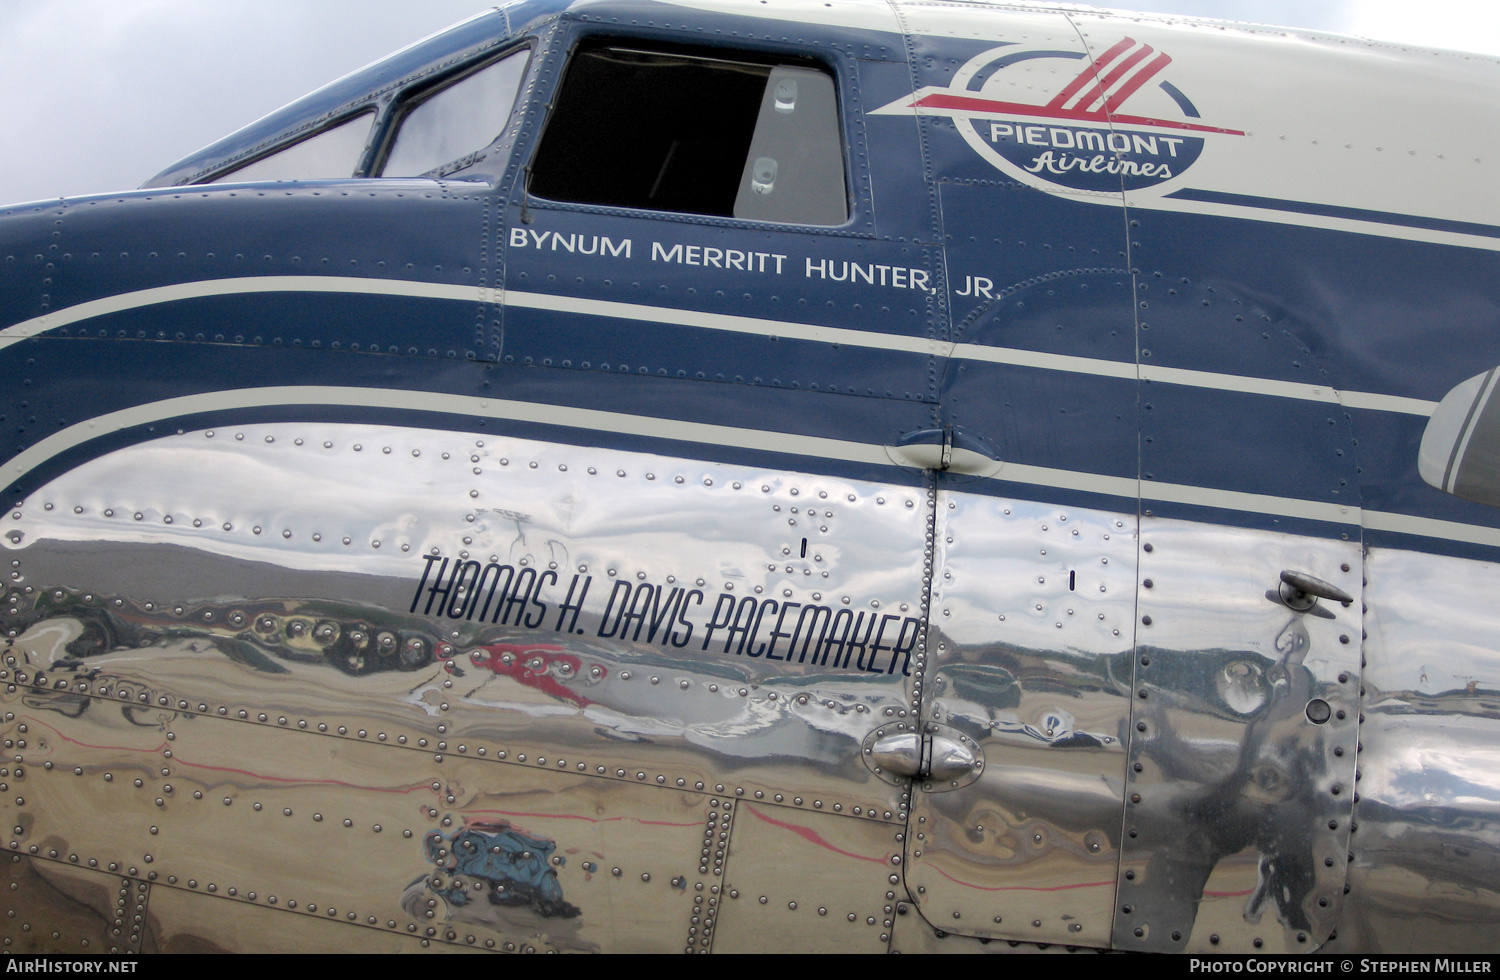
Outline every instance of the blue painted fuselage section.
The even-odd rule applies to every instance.
[[[1228,217],[1137,211],[1069,200],[1006,181],[962,144],[949,119],[864,113],[925,83],[932,50],[962,61],[978,43],[921,37],[909,56],[899,36],[807,26],[801,39],[829,59],[843,94],[854,206],[849,224],[831,231],[553,203],[527,197],[517,174],[533,148],[546,91],[533,90],[520,133],[488,181],[360,180],[164,188],[9,208],[0,219],[0,319],[11,325],[145,290],[225,279],[308,276],[474,289],[472,299],[363,291],[228,291],[221,295],[143,301],[47,328],[0,352],[10,383],[0,400],[8,458],[71,426],[130,407],[203,392],[266,386],[345,385],[577,406],[787,434],[785,466],[868,475],[870,467],[799,450],[804,436],[886,447],[910,431],[952,425],[983,441],[1006,463],[1139,481],[1147,502],[1156,483],[1351,506],[1486,527],[1500,527],[1500,513],[1426,486],[1415,469],[1424,416],[1136,377],[1135,364],[1432,400],[1500,359],[1500,259],[1491,251]],[[485,20],[299,103],[238,137],[244,154],[279,132],[345,111],[405,80],[526,36],[538,43],[539,74],[552,77],[576,39],[617,30],[598,8],[576,14]],[[164,418],[77,445],[7,483],[15,498],[83,459],[185,422]],[[1161,515],[1202,513],[1227,524],[1359,534],[1357,517],[1346,525],[1166,500],[1142,505]],[[653,19],[643,35],[696,43],[725,19],[683,10]],[[1103,500],[1088,490],[1001,477],[971,488],[1040,499]],[[280,418],[399,418],[417,410],[282,406],[253,413]],[[1042,366],[1016,353],[1084,358],[1120,368],[1113,373]],[[789,45],[748,21],[737,45],[775,53]],[[443,426],[534,431],[535,423],[444,417]],[[725,444],[692,450],[707,459],[763,458],[766,451]],[[652,438],[573,432],[550,437],[645,447]],[[861,343],[820,340],[776,323],[862,333]],[[221,147],[167,173],[180,179],[236,154]],[[1425,539],[1421,548],[1486,554],[1463,541]],[[1005,352],[997,360],[965,356],[953,343]]]

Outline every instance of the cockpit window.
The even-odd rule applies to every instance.
[[[841,224],[848,218],[843,151],[833,79],[826,71],[810,67],[734,61],[696,55],[645,50],[616,43],[583,48],[574,56],[532,166],[529,194],[566,202],[827,226]]]
[[[214,178],[213,183],[336,178],[347,178],[353,176],[361,161],[369,136],[374,113],[366,111],[244,166]]]
[[[513,108],[529,59],[529,50],[522,50],[467,75],[426,96],[405,114],[381,173],[387,177],[407,177],[424,175],[454,163],[492,143],[502,132]]]

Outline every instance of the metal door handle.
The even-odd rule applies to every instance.
[[[973,771],[978,761],[975,751],[955,740],[942,735],[922,734],[908,732],[881,737],[869,749],[870,761],[883,771],[913,779],[935,778],[941,780],[951,780]]]
[[[1332,584],[1308,574],[1293,570],[1282,570],[1280,574],[1281,585],[1279,592],[1281,599],[1288,607],[1298,610],[1306,610],[1316,604],[1317,597],[1341,602],[1345,607],[1351,605],[1353,601],[1352,597]]]

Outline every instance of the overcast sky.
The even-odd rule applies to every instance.
[[[119,190],[138,185],[174,161],[335,78],[487,7],[480,0],[139,0],[0,0],[0,203]],[[1488,0],[1125,0],[1099,6],[1178,13],[1357,34],[1385,40],[1500,54],[1500,3]]]

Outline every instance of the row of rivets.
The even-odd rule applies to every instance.
[[[149,883],[142,881],[136,881],[129,878],[121,878],[118,908],[121,914],[117,915],[117,920],[112,924],[111,937],[117,937],[122,929],[129,929],[126,952],[139,952],[144,932],[146,909],[149,896]]]
[[[199,882],[195,879],[183,880],[173,874],[163,875],[155,871],[146,872],[145,880],[138,880],[138,868],[130,867],[127,872],[131,877],[121,878],[110,936],[121,940],[125,948],[113,947],[110,952],[139,953],[145,920],[147,898],[152,884],[198,890]],[[267,906],[283,911],[300,911],[304,914],[319,915],[349,923],[379,928],[380,922],[376,916],[347,911],[341,915],[336,907],[321,907],[315,902],[300,903],[294,899],[281,899],[273,893],[263,897],[253,890],[242,894],[236,886],[228,887],[221,896],[217,883],[207,883],[205,891],[215,896],[257,903],[263,900]],[[401,923],[389,918],[384,924],[385,929],[398,930]],[[451,929],[440,938],[447,941],[458,941],[458,934]],[[425,930],[424,939],[438,938],[437,929],[430,927]],[[408,933],[417,934],[420,927],[415,923],[408,923],[405,928]],[[470,934],[462,938],[466,944],[474,944],[478,939]],[[492,949],[496,946],[495,940],[486,940],[484,945]],[[514,951],[515,943],[506,943],[505,948]],[[13,855],[12,861],[22,861],[21,855]],[[119,866],[112,862],[108,867],[115,871]],[[23,929],[29,932],[30,924],[23,924]]]
[[[728,831],[733,801],[714,798],[705,839],[705,861],[711,853],[714,878],[721,878],[724,872],[725,854],[728,842]],[[179,886],[179,876],[162,871],[150,870],[145,874],[149,881],[162,881],[171,886]],[[713,918],[710,914],[703,922],[689,924],[695,930],[694,939],[700,931],[705,939],[711,938]],[[296,900],[283,901],[272,895],[264,899],[267,905],[295,911],[299,907]],[[234,898],[241,897],[238,889],[231,885],[228,890],[228,897]],[[199,883],[194,879],[188,879],[185,883],[187,888],[196,890]],[[215,883],[209,882],[206,889],[209,893],[218,893],[218,887]],[[253,890],[244,897],[250,901],[257,901],[259,897]],[[317,907],[314,902],[302,907],[312,913]],[[435,792],[443,792],[442,783],[434,782]],[[153,863],[153,856],[148,854],[143,857],[147,864]],[[265,808],[257,802],[252,804],[252,808],[258,811]],[[284,808],[281,815],[289,817],[293,815],[288,808]],[[312,816],[313,821],[320,821],[322,814],[315,812]],[[345,827],[350,827],[353,822],[346,817],[343,822]],[[622,875],[621,869],[617,868],[612,872],[617,878]],[[650,874],[642,874],[641,881],[650,881]],[[715,883],[711,888],[716,897],[719,886]],[[139,869],[131,867],[129,873],[138,875]],[[353,922],[357,915],[350,913],[346,917]],[[231,804],[234,800],[226,796],[225,805]],[[436,809],[428,809],[429,815],[436,816]],[[327,910],[327,915],[337,915],[336,910]],[[49,856],[57,859],[58,854],[54,850]],[[115,870],[119,866],[111,862],[110,869]],[[406,830],[405,836],[412,836],[411,830]],[[706,872],[707,866],[700,867],[700,872]],[[90,866],[97,866],[97,862],[90,860]],[[167,775],[169,770],[163,769],[163,775]],[[157,828],[152,827],[150,832],[155,833]],[[591,870],[586,862],[585,871]],[[378,824],[374,829],[379,832]],[[449,793],[449,802],[453,801]],[[716,904],[717,898],[711,900]],[[450,821],[444,820],[445,825]]]
[[[251,714],[249,709],[233,710],[227,706],[212,707],[204,702],[193,703],[167,694],[136,693],[121,682],[113,689],[104,683],[91,693],[81,681],[77,693],[100,698],[115,698],[174,709],[183,714],[215,714],[227,720],[253,721],[266,726],[273,722],[272,716],[264,711]],[[556,768],[572,768],[583,774],[687,788],[688,779],[667,774],[608,767],[564,759],[553,759]],[[366,729],[351,730],[345,725],[330,726],[326,723],[310,723],[305,719],[292,720],[281,714],[273,719],[277,726],[304,732],[367,739],[371,733]],[[816,809],[829,808],[838,813],[846,812],[872,819],[904,820],[903,814],[861,805],[846,806],[843,802],[814,799],[810,804]],[[511,763],[511,755],[505,748],[491,752],[487,747],[458,743],[454,747],[458,753],[467,755],[472,750],[478,757]],[[767,792],[717,784],[713,791],[766,800]],[[416,736],[413,746],[419,750],[435,748],[439,754],[450,749],[447,739],[431,740],[424,736]],[[392,739],[386,732],[376,732],[375,740],[411,749],[414,740],[403,734]],[[513,764],[548,765],[547,756],[529,757],[525,752],[515,754]],[[829,700],[824,706],[841,712],[849,709]],[[703,780],[693,780],[691,788],[702,791],[707,788]],[[801,808],[807,803],[802,796],[794,796],[791,804]],[[777,803],[786,803],[785,793],[775,793],[770,796]],[[855,703],[853,710],[866,713],[872,709],[862,703]],[[447,735],[448,725],[439,723],[437,733]],[[175,733],[167,732],[168,741],[175,739]],[[104,777],[108,782],[114,775],[106,773]],[[441,754],[434,759],[441,763]]]
[[[182,516],[181,521],[197,528],[217,526],[225,532],[232,532],[235,528],[234,522]],[[834,515],[830,509],[820,515],[813,507],[807,507],[807,515],[815,520],[831,520]],[[135,521],[143,521],[147,517],[146,512],[126,507],[120,513],[129,513]],[[179,523],[179,518],[170,513],[162,513],[160,517],[162,524],[175,525]],[[714,479],[706,477],[700,478],[694,477],[695,482],[701,482],[704,487],[714,487]],[[291,539],[295,535],[291,528],[283,528],[279,533],[282,538]],[[102,509],[103,517],[112,518],[117,515],[114,507]],[[251,525],[251,534],[260,535],[266,530],[260,525]],[[511,460],[507,457],[499,457],[498,462],[501,467],[510,467]],[[680,474],[673,477],[674,484],[682,485],[686,483],[686,478]],[[307,535],[315,542],[321,542],[323,537],[320,531]],[[655,472],[647,472],[643,475],[648,482],[654,482],[657,478]],[[76,505],[72,509],[73,514],[82,515],[87,511],[80,505]],[[470,513],[466,515],[466,522],[472,523],[478,519],[478,513]],[[540,469],[539,461],[533,460],[526,465],[530,470]],[[56,504],[49,501],[42,504],[45,511],[55,510]],[[875,505],[882,506],[888,502],[884,496],[876,496]],[[916,502],[911,499],[904,499],[904,504],[907,509],[915,508]],[[357,454],[366,448],[360,443],[354,443],[351,447]],[[271,444],[276,441],[275,436],[267,434],[263,438],[264,443]],[[393,451],[390,446],[381,446],[382,455],[392,455]],[[375,549],[381,548],[381,540],[371,539],[370,546]],[[846,493],[846,499],[852,503],[858,500],[857,494]],[[481,457],[472,453],[469,457],[471,462],[477,464],[481,462]],[[819,490],[818,497],[826,501],[830,494],[825,490]],[[326,451],[334,448],[333,442],[325,440],[322,445]],[[235,433],[235,439],[240,442],[246,442],[245,433]],[[629,475],[624,469],[616,470],[616,477],[624,478]],[[455,457],[450,452],[441,452],[441,459],[448,460]],[[351,537],[345,536],[341,539],[344,546],[353,544]],[[404,542],[400,544],[401,551],[410,551],[410,542]],[[569,471],[566,463],[559,463],[556,468],[562,472]],[[790,488],[790,496],[797,497],[802,492],[797,488]],[[761,486],[762,493],[770,493],[772,488],[768,483]],[[292,442],[299,447],[305,444],[303,438],[294,438]],[[596,467],[587,467],[589,475],[597,475],[599,471]],[[735,491],[741,489],[743,484],[737,481],[730,484]],[[204,433],[205,438],[212,439],[216,434],[212,429]],[[421,449],[411,449],[411,456],[421,457]],[[482,468],[476,465],[472,470],[477,476],[483,473]],[[11,516],[18,521],[24,515],[18,510]],[[479,490],[470,490],[470,497],[478,497]],[[825,534],[830,529],[824,524],[818,527]],[[773,506],[773,511],[779,513],[782,507],[778,504]],[[480,449],[485,445],[481,439],[475,443]],[[790,524],[796,526],[797,520],[791,519]],[[803,569],[804,574],[810,574],[810,569]],[[798,509],[792,506],[791,511],[795,514]],[[770,570],[775,571],[777,566],[771,565]],[[825,571],[823,577],[829,577]]]
[[[698,872],[702,879],[695,883],[694,905],[690,917],[684,953],[707,953],[711,950],[722,880],[726,869],[733,809],[733,801],[711,797],[707,811],[705,831]],[[705,883],[708,893],[705,897]]]
[[[883,907],[883,919],[866,915],[863,919],[865,926],[875,926],[878,922],[887,932],[879,936],[882,942],[890,941],[889,931],[894,923],[890,917],[894,911],[894,905],[888,904]],[[802,908],[809,913],[814,912],[814,907],[810,905],[804,906],[794,899],[785,903],[788,911],[797,911]],[[857,912],[848,912],[842,918],[849,923],[857,923],[862,919]],[[824,918],[830,914],[827,906],[819,906],[815,910],[817,915]],[[771,900],[769,895],[762,894],[756,899],[759,905],[768,905]],[[731,888],[727,896],[732,900],[738,900],[740,896],[739,889]],[[895,890],[886,891],[885,897],[888,902],[894,902],[896,895]],[[841,918],[835,915],[835,919]]]
[[[161,524],[175,526],[189,525],[196,529],[217,527],[221,532],[232,533],[238,528],[243,531],[244,527],[229,521],[220,522],[215,519],[191,518],[183,517],[181,523],[172,513],[161,513]],[[118,511],[111,507],[101,511],[103,517],[111,519],[128,515],[134,522],[144,522],[147,516],[146,512],[129,508]],[[253,523],[248,529],[253,536],[260,536],[266,533],[266,527]],[[283,528],[278,532],[281,538],[289,540],[296,536],[291,528]],[[324,535],[316,530],[306,536],[316,543],[322,543]],[[337,539],[345,547],[354,545],[353,537],[345,535]],[[369,546],[373,549],[380,549],[382,545],[381,539],[370,539]],[[411,551],[410,542],[402,542],[398,545],[402,551]],[[74,514],[85,513],[81,507],[74,507]],[[12,578],[18,581],[23,579],[13,574]]]
[[[113,943],[106,952],[113,953],[138,953],[145,915],[146,883],[135,883],[128,879],[122,879],[108,930]],[[36,911],[12,907],[6,910],[6,917],[12,919]],[[79,939],[79,950],[90,953],[90,938],[84,937]],[[20,923],[21,933],[32,932],[33,924],[23,919]],[[0,942],[5,948],[14,945],[13,937],[5,936]],[[61,930],[53,930],[49,937],[55,941],[62,941]],[[11,862],[18,865],[24,860],[21,855],[12,855]],[[17,892],[19,884],[12,880],[8,890]]]
[[[914,720],[922,717],[922,694],[932,637],[928,622],[928,615],[933,603],[934,564],[937,530],[937,490],[933,484],[927,488],[927,508],[924,533],[923,590],[921,605],[922,625],[918,634],[907,709]],[[910,788],[903,788],[898,819],[905,821],[909,818],[910,798]]]
[[[148,872],[146,881],[129,878],[121,878],[111,929],[112,937],[128,936],[126,948],[112,948],[109,952],[138,953],[143,932],[150,882],[176,887],[182,883],[177,875],[168,875],[158,880],[157,872]],[[367,927],[380,928],[382,924],[376,916],[347,911],[341,914],[337,908],[320,906],[315,902],[299,903],[296,899],[284,900],[271,893],[264,897],[265,904],[276,910],[323,916],[343,922]],[[434,941],[475,945],[480,941],[474,934],[460,935],[456,930],[448,929],[440,934],[435,927],[422,928],[417,923],[409,923],[404,927],[407,933],[421,936],[424,946]],[[216,896],[258,903],[262,898],[253,890],[242,895],[236,887],[230,886],[222,896],[216,884],[208,883],[206,890]],[[533,947],[511,941],[501,942],[492,938],[482,941],[486,948],[502,947],[508,951],[536,952]],[[387,919],[383,925],[386,930],[399,930],[402,925],[393,919]],[[189,889],[197,889],[198,881],[189,878],[185,883]],[[20,861],[21,857],[15,854],[12,861]],[[643,875],[642,880],[649,881],[649,875]],[[29,924],[22,926],[27,932],[30,928]]]
[[[198,880],[191,877],[181,882],[178,875],[151,870],[144,873],[145,881],[136,881],[137,902],[133,909],[126,911],[118,908],[111,936],[119,938],[124,930],[129,930],[127,949],[111,951],[138,952],[142,934],[149,883],[161,882],[177,888],[181,883],[191,890],[198,890]],[[57,849],[49,849],[44,854],[37,845],[30,845],[28,849],[33,856],[54,860],[62,859]],[[139,868],[132,866],[122,870],[132,878],[121,879],[127,883],[142,876]],[[226,888],[227,898],[241,898],[241,892],[236,886]],[[286,900],[282,908],[295,911],[299,906],[297,900]],[[242,898],[255,903],[259,897],[256,891],[249,891]],[[269,895],[264,899],[269,906],[277,906],[279,901],[276,895]],[[206,892],[217,894],[219,890],[217,883],[207,882]],[[118,862],[108,862],[109,872],[118,872],[123,869]],[[154,856],[149,852],[142,855],[143,864],[154,864]],[[358,912],[345,912],[345,919],[350,922],[358,921]],[[303,906],[310,914],[318,911],[317,903],[307,903]],[[68,854],[67,861],[76,864],[80,861],[78,854]],[[11,850],[19,850],[21,841],[12,839],[10,845]],[[113,772],[104,772],[103,777],[106,782],[113,782]],[[281,812],[284,817],[294,816],[291,808],[283,808]],[[342,821],[345,828],[352,828],[354,822],[347,817]],[[331,917],[337,916],[337,909],[327,908],[324,913]],[[257,812],[265,809],[261,803],[253,802],[252,809]],[[98,859],[89,858],[88,867],[99,867]],[[154,836],[158,834],[158,827],[152,825],[147,831]],[[166,783],[161,789],[168,794],[172,793],[172,786]],[[389,919],[387,928],[396,929],[399,923]],[[376,925],[377,919],[370,915],[366,920],[369,925]],[[160,771],[163,777],[170,776],[170,769],[163,767]],[[232,797],[223,797],[223,805],[232,805]],[[175,733],[168,731],[165,737],[171,742],[175,737]],[[323,815],[314,812],[313,821],[320,822]],[[23,828],[19,825],[13,829],[17,835],[23,834]],[[138,788],[143,787],[143,781],[137,778],[133,784]],[[409,839],[414,834],[408,828],[402,834]],[[44,769],[51,770],[55,766],[49,761],[44,764]],[[163,754],[169,760],[172,756],[172,750],[166,749]],[[381,825],[372,825],[373,832],[381,833]],[[126,889],[120,896],[123,904],[129,893]],[[164,800],[160,797],[155,800],[157,806],[164,806]],[[201,791],[193,794],[195,799],[203,799]],[[23,733],[27,727],[23,722],[18,728]],[[408,931],[415,932],[416,925],[408,925]],[[170,704],[165,697],[158,699],[165,704]],[[74,774],[81,774],[80,767],[75,767]]]

